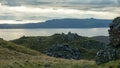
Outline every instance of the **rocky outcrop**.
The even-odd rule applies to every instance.
[[[57,45],[53,45],[52,47],[46,49],[45,54],[50,55],[48,56],[52,56],[58,58],[72,59],[80,59],[81,55],[80,56],[81,53],[79,49],[78,48],[74,48],[68,45],[56,44]]]
[[[112,46],[105,46],[107,47],[103,49],[98,52],[96,58],[96,63],[99,64],[104,63],[110,61],[115,60],[120,58],[120,48],[110,47]]]
[[[116,17],[110,25],[110,27],[109,34],[111,44],[110,42],[110,44],[115,47],[116,47],[120,46],[120,17],[117,17],[117,19]]]
[[[64,41],[70,41],[76,39],[80,37],[77,33],[74,33],[68,32],[68,34],[63,34],[65,33],[60,34],[60,38]]]
[[[109,35],[110,39],[110,44],[103,49],[102,49],[97,53],[96,58],[96,63],[99,64],[107,62],[113,60],[120,59],[120,17],[117,17],[117,19],[116,17],[110,25]]]

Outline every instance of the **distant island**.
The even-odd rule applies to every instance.
[[[43,22],[34,23],[20,24],[0,24],[0,28],[99,28],[108,27],[108,26],[112,21],[113,20],[101,19],[97,19],[91,18],[89,19],[56,19],[50,20]]]

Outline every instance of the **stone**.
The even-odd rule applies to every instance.
[[[110,40],[110,44],[115,47],[120,46],[120,17],[117,17],[117,19],[116,17],[110,25],[109,36]]]
[[[109,34],[110,44],[103,49],[101,49],[101,50],[97,52],[96,58],[96,62],[97,64],[101,64],[107,62],[118,59],[120,59],[120,17],[117,17],[117,19],[116,17],[110,25]]]
[[[109,46],[105,46],[107,47],[97,52],[96,59],[96,63],[99,64],[103,63],[114,60],[118,59],[119,56],[118,53],[120,54],[120,52],[116,52],[119,50],[117,49]]]
[[[44,53],[48,55],[48,56],[52,56],[58,58],[72,59],[80,59],[81,57],[81,53],[79,49],[77,48],[72,47],[68,45],[60,44],[55,44],[50,47],[46,49]]]
[[[80,37],[78,34],[74,33],[68,32],[68,34],[66,34],[62,33],[61,35],[61,39],[64,41],[70,41],[76,39]]]

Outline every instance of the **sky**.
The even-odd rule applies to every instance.
[[[106,19],[112,19],[118,16],[120,16],[120,0],[0,0],[0,24],[4,23],[13,24],[31,23],[43,22],[47,20],[55,19],[72,18],[89,18]]]

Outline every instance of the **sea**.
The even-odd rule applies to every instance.
[[[68,29],[64,28],[55,29],[51,28],[53,29],[49,28],[47,28],[43,29],[39,28],[37,29],[0,29],[0,38],[4,38],[3,39],[8,41],[11,40],[17,39],[23,36],[48,36],[52,35],[56,33],[63,33],[67,34],[69,32],[76,33],[81,36],[91,37],[96,36],[108,36],[109,34],[108,33],[108,29],[110,28],[73,28],[75,29],[71,28]]]

